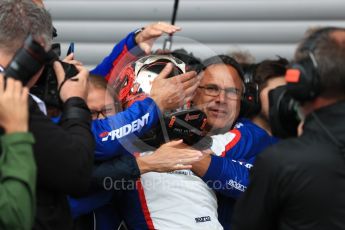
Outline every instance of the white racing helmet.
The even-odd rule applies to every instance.
[[[117,90],[120,100],[124,108],[128,107],[136,101],[145,99],[150,94],[152,82],[159,74],[168,63],[173,63],[173,69],[168,77],[173,77],[177,75],[185,73],[187,68],[185,63],[181,60],[171,55],[148,55],[126,65],[120,72],[112,83],[113,87]],[[209,138],[205,138],[205,127],[207,119],[204,113],[197,109],[190,109],[188,103],[182,108],[180,108],[175,111],[165,112],[163,115],[161,125],[156,127],[141,137],[141,141],[143,141],[151,146],[159,146],[166,141],[177,138],[181,138],[188,144],[200,149],[207,149],[213,141]]]
[[[124,108],[129,106],[137,100],[141,100],[150,94],[152,82],[158,75],[163,69],[167,63],[173,63],[174,67],[168,77],[172,77],[186,72],[186,64],[179,59],[171,55],[150,55],[143,57],[134,62],[128,64],[123,68],[119,74],[111,83],[112,85],[118,93],[120,101],[122,102]]]

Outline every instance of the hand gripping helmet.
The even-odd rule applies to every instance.
[[[186,66],[184,62],[177,58],[171,55],[148,55],[126,65],[119,74],[111,83],[112,87],[118,92],[119,98],[124,108],[128,107],[136,101],[144,99],[150,93],[152,81],[155,79],[165,66],[168,63],[173,63],[174,68],[168,77],[172,77],[180,74],[185,73]]]
[[[150,93],[152,82],[159,74],[168,63],[173,63],[173,69],[168,77],[172,77],[181,74],[185,73],[188,66],[181,60],[169,54],[170,55],[150,55],[143,57],[132,63],[130,63],[121,70],[119,75],[111,83],[118,93],[120,102],[121,101],[124,108],[128,107],[136,101],[145,99]],[[192,145],[200,149],[205,149],[209,147],[211,142],[210,138],[205,138],[205,132],[204,130],[207,119],[205,114],[201,111],[197,109],[191,109],[186,107],[163,114],[162,121],[163,126],[154,128],[144,136],[141,139],[147,144],[154,147],[158,147],[163,143],[170,139],[183,139],[185,143]]]

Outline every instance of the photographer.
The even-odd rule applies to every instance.
[[[345,28],[321,28],[308,35],[299,45],[295,54],[295,62],[286,74],[287,86],[287,92],[293,97],[300,102],[305,116],[302,134],[298,137],[281,141],[276,145],[268,149],[259,155],[251,172],[251,182],[247,190],[236,205],[233,226],[235,230],[256,229],[263,229],[267,230],[274,229],[345,229],[345,223],[344,218],[345,208],[344,192],[345,188],[345,165],[344,161],[345,151],[345,129],[344,125],[345,109]]]
[[[12,79],[5,80],[0,73],[0,126],[4,129],[5,133],[1,135],[0,170],[0,229],[31,229],[34,219],[36,196],[36,165],[34,159],[32,148],[34,141],[32,134],[28,132],[28,89],[22,87],[21,83]],[[5,81],[7,87],[4,89]]]
[[[29,124],[29,129],[35,137],[34,152],[38,170],[37,183],[37,209],[34,229],[72,229],[72,220],[66,196],[67,194],[80,195],[88,189],[90,184],[93,160],[94,141],[90,129],[90,112],[85,103],[88,71],[78,66],[79,73],[71,80],[64,81],[65,73],[60,63],[55,62],[54,67],[60,89],[60,97],[63,104],[60,126],[53,124],[44,114],[44,103],[34,96],[30,97]],[[49,51],[52,38],[52,26],[50,14],[44,9],[36,5],[30,0],[1,0],[0,5],[0,65],[4,67],[8,65],[18,49],[22,46],[24,40],[29,33],[42,44]],[[40,70],[28,81],[27,86],[32,87],[40,77],[42,70]]]

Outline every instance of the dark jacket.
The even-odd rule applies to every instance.
[[[81,195],[88,190],[90,185],[93,162],[94,141],[90,129],[91,120],[90,113],[83,99],[74,97],[70,99],[64,104],[60,127],[53,123],[40,111],[36,103],[31,98],[30,103],[29,129],[33,134],[37,143],[33,147],[38,170],[37,187],[37,210],[34,229],[50,229],[65,230],[72,229],[72,220],[69,207],[66,196],[67,194],[77,196]]]
[[[238,230],[257,229],[302,230],[345,229],[345,154],[337,144],[345,145],[345,101],[322,108],[307,117],[304,126],[304,131],[301,137],[282,141],[259,155],[251,172],[251,182],[247,190],[236,205],[233,218],[233,229]],[[323,125],[318,124],[319,119]],[[332,135],[327,134],[328,130]]]

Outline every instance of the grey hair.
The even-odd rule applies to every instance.
[[[345,67],[344,63],[345,53],[345,48],[344,44],[339,43],[332,35],[335,31],[344,31],[345,33],[345,28],[337,27],[325,27],[312,30],[307,35],[300,43],[295,53],[295,60],[298,61],[303,60],[309,53],[313,54],[316,60],[317,64],[317,72],[319,76],[320,84],[320,90],[321,95],[325,96],[334,97],[345,97]]]
[[[37,5],[31,0],[0,0],[0,48],[5,52],[9,53],[13,53],[22,46],[24,39],[30,34],[41,43],[42,43],[46,49],[50,48],[52,41],[52,33],[53,29],[51,16],[47,10]]]

